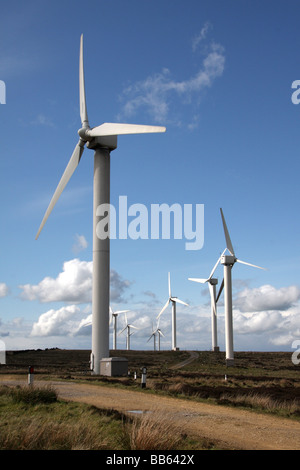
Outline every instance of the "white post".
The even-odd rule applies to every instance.
[[[99,218],[96,214],[97,209],[100,204],[110,204],[110,152],[108,148],[96,147],[94,157],[94,194],[93,217],[93,267],[92,312],[92,352],[94,356],[94,367],[93,374],[100,375],[100,362],[102,358],[109,357],[109,303],[110,281],[110,238],[101,239],[97,236],[96,229]]]
[[[28,375],[28,385],[33,385],[34,377],[34,368],[33,366],[29,366]]]
[[[144,388],[146,387],[146,377],[147,371],[146,367],[143,367],[142,370],[141,383],[141,387]]]

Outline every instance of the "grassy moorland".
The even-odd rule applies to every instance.
[[[42,378],[53,377],[69,380],[76,380],[132,388],[140,388],[141,366],[147,366],[147,385],[145,392],[164,394],[196,400],[209,400],[221,404],[246,407],[297,419],[300,417],[300,365],[293,365],[290,352],[235,352],[235,367],[226,367],[224,359],[224,352],[214,353],[210,351],[197,351],[198,356],[193,362],[178,369],[174,368],[178,364],[191,356],[188,351],[112,351],[110,355],[128,358],[128,365],[130,373],[129,377],[96,377],[90,375],[89,366],[89,351],[75,350],[45,349],[47,350],[17,351],[7,353],[7,365],[0,367],[0,379],[2,373],[27,373],[29,365],[33,365],[36,373]],[[134,380],[134,372],[138,374]]]
[[[125,377],[115,377],[91,376],[89,369],[89,351],[75,350],[46,349],[42,350],[12,351],[7,353],[7,365],[0,365],[0,450],[8,449],[19,450],[25,449],[140,450],[180,450],[215,449],[214,442],[193,440],[168,422],[167,416],[158,416],[154,413],[133,418],[113,410],[103,410],[82,403],[64,402],[58,399],[55,391],[47,385],[47,380],[55,378],[70,381],[75,381],[140,390],[141,367],[147,366],[147,387],[141,390],[145,393],[162,394],[192,400],[201,400],[238,407],[245,407],[294,419],[300,419],[300,388],[299,367],[292,363],[290,353],[236,352],[235,367],[226,368],[224,360],[224,353],[214,353],[207,351],[197,352],[198,357],[189,364],[179,368],[175,366],[190,357],[189,352],[183,351],[123,351],[111,352],[111,355],[127,357],[130,374]],[[1,375],[27,375],[29,366],[34,366],[34,372],[37,379],[45,381],[45,387],[8,387],[1,384]],[[137,380],[133,377],[137,372]]]

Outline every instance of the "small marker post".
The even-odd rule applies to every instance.
[[[148,368],[144,367],[142,369],[141,383],[141,387],[144,388],[146,387],[146,381],[147,369]]]
[[[33,366],[29,366],[28,373],[28,385],[33,385],[34,377],[34,368]]]

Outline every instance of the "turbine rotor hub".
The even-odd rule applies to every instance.
[[[92,138],[88,136],[86,131],[89,130],[89,127],[84,127],[80,129],[79,128],[78,133],[79,135],[82,140],[86,142],[92,140]]]

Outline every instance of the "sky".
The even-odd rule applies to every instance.
[[[147,3],[136,0],[96,0],[76,1],[13,0],[2,5],[0,21],[0,191],[1,196],[0,295],[0,339],[7,350],[44,348],[91,349],[91,327],[85,325],[91,318],[93,186],[93,151],[86,148],[80,163],[36,241],[35,236],[51,198],[76,144],[80,127],[78,70],[80,34],[84,34],[84,59],[87,108],[91,127],[113,122],[166,126],[166,133],[118,137],[118,148],[111,153],[111,202],[118,214],[120,201],[127,203],[128,235],[111,240],[111,282],[110,303],[113,310],[128,310],[127,320],[137,327],[131,339],[131,349],[154,349],[152,340],[148,341],[160,311],[168,298],[168,271],[171,277],[172,294],[190,305],[177,305],[177,344],[180,349],[211,350],[211,317],[208,285],[191,282],[188,278],[207,278],[226,245],[220,213],[222,207],[237,258],[267,269],[262,270],[237,263],[232,268],[234,343],[235,351],[294,351],[295,341],[300,340],[299,145],[300,113],[298,90],[300,85],[299,24],[299,1],[241,0],[156,0]],[[177,239],[171,223],[169,238],[153,237],[150,225],[139,225],[137,208],[146,210],[150,222],[154,205],[178,206],[182,212],[182,236]],[[171,348],[171,309],[170,305],[160,317],[160,327],[165,336],[161,339],[161,349]],[[218,342],[224,351],[224,294],[218,300]],[[220,287],[223,277],[223,267],[219,264],[215,272]],[[125,349],[126,335],[120,334],[117,339],[118,348]],[[118,332],[125,326],[125,315],[118,316]]]

